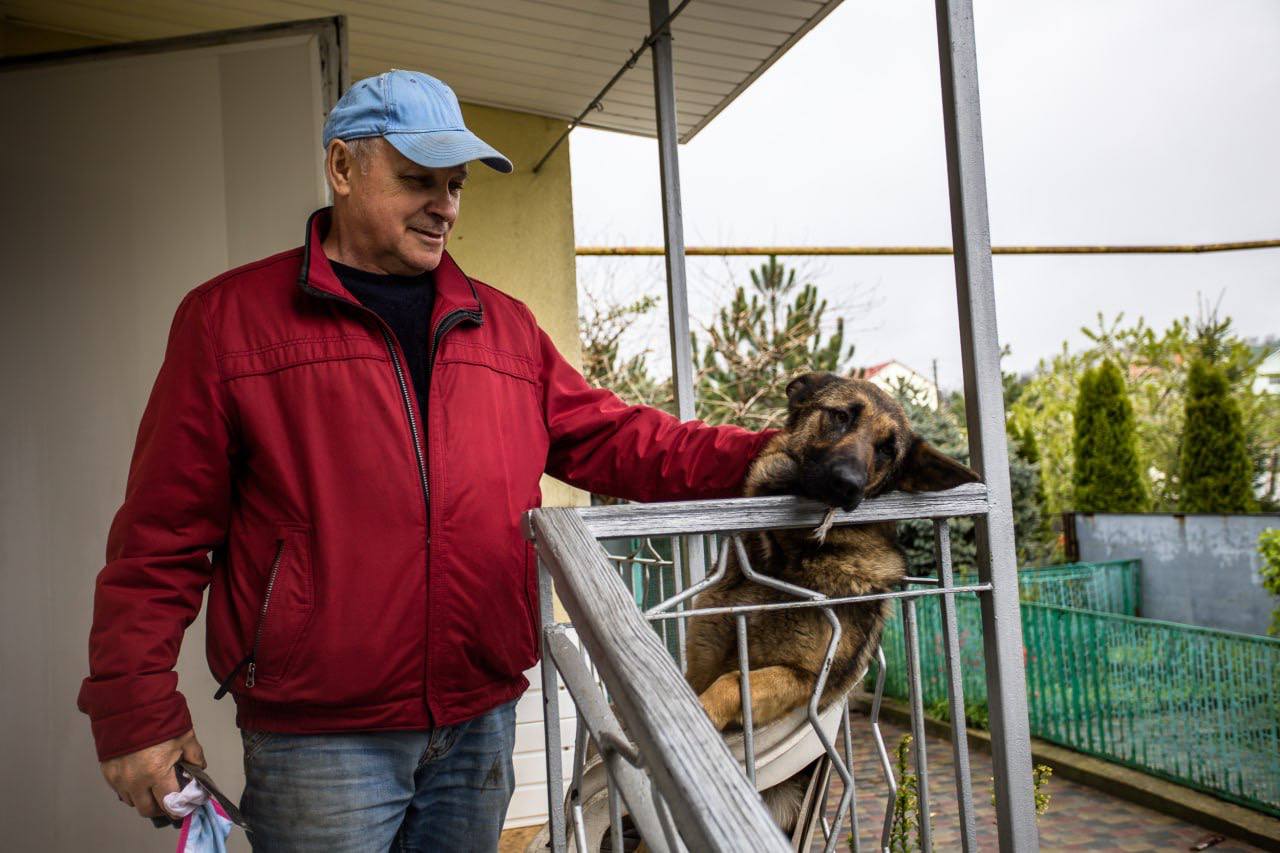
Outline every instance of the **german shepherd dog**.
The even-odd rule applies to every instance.
[[[864,499],[895,490],[910,492],[936,491],[979,480],[975,472],[941,453],[912,432],[901,404],[868,381],[812,372],[794,379],[787,387],[788,415],[784,429],[763,448],[748,471],[745,495],[799,495],[850,512]],[[809,530],[770,531],[751,535],[742,542],[755,572],[835,598],[889,592],[906,576],[907,561],[897,542],[894,522],[833,528],[818,538]],[[817,607],[756,612],[748,615],[750,685],[753,725],[763,726],[810,702],[831,637],[830,624]],[[735,621],[731,614],[692,617],[687,642],[687,679],[717,730],[743,723]],[[883,600],[835,607],[842,633],[819,706],[824,707],[844,696],[865,669],[877,645],[891,602]],[[730,552],[725,578],[695,597],[696,608],[735,606],[796,600],[785,593],[752,582],[743,576],[735,554]],[[785,782],[766,794],[766,801],[785,830],[795,819],[800,795]]]

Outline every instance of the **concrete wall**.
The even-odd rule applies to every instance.
[[[1280,527],[1280,515],[1075,514],[1074,527],[1081,561],[1141,558],[1141,616],[1199,626],[1264,635],[1279,601],[1262,589],[1257,541],[1262,530]]]
[[[115,801],[100,776],[86,718],[75,709],[75,696],[87,669],[86,649],[94,578],[101,567],[107,529],[121,499],[137,424],[161,359],[173,311],[185,291],[227,268],[300,243],[306,214],[326,201],[319,166],[319,82],[314,44],[301,42],[258,50],[218,49],[0,73],[0,111],[25,128],[20,146],[0,161],[0,287],[6,310],[0,314],[0,667],[7,719],[0,733],[0,823],[6,830],[0,849],[125,851],[170,848],[177,836],[158,832]],[[525,171],[511,177],[476,169],[452,249],[470,273],[527,301],[567,356],[578,357],[568,149],[563,147],[536,178],[527,169],[560,129],[555,123],[523,114],[467,107],[469,121]],[[214,776],[235,797],[242,783],[233,705],[213,702],[201,618],[188,631],[177,668]],[[83,45],[83,40],[0,22],[0,46],[8,56]],[[535,753],[540,735],[534,698],[521,704],[520,744]],[[532,754],[521,761],[525,791],[534,792],[541,778]],[[580,501],[574,491],[552,483],[546,503]]]

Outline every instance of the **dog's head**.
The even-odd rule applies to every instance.
[[[798,494],[847,511],[852,510],[864,499],[894,490],[917,492],[942,490],[980,479],[975,472],[937,450],[913,432],[901,405],[882,389],[865,380],[844,378],[830,373],[809,373],[792,380],[787,387],[788,419],[782,434],[782,450],[793,463],[772,472],[792,481],[770,483],[768,491]]]

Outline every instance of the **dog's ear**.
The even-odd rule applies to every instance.
[[[913,436],[910,447],[903,462],[897,485],[901,491],[913,493],[944,490],[966,483],[976,482],[980,479],[976,472],[938,450],[919,436]]]
[[[786,387],[786,394],[788,402],[788,409],[793,412],[813,397],[818,390],[834,382],[839,381],[839,377],[834,374],[821,372],[811,372],[800,376],[790,381]]]

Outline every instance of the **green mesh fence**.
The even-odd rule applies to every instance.
[[[1129,609],[1124,597],[1100,591],[1123,582],[1113,579],[1098,581],[1094,593],[1070,571],[1065,582],[1048,580],[1056,572],[1080,567],[1056,567],[1023,579],[1022,592],[1033,591],[1039,598],[1021,606],[1031,733],[1036,737],[1175,781],[1280,817],[1280,640],[1038,602],[1092,594],[1120,609]],[[984,713],[986,697],[980,610],[975,595],[955,596],[966,705]],[[936,597],[918,601],[923,699],[926,708],[944,708],[947,695],[940,608]],[[884,648],[888,663],[886,693],[904,699],[908,696],[901,616],[897,609],[885,629]],[[1106,567],[1098,569],[1103,577],[1114,572]]]
[[[1140,602],[1140,560],[1118,560],[1105,562],[1075,563],[1020,570],[1018,574],[1021,601],[1100,611],[1135,616],[1139,614]],[[977,583],[976,576],[957,578],[957,583]]]

